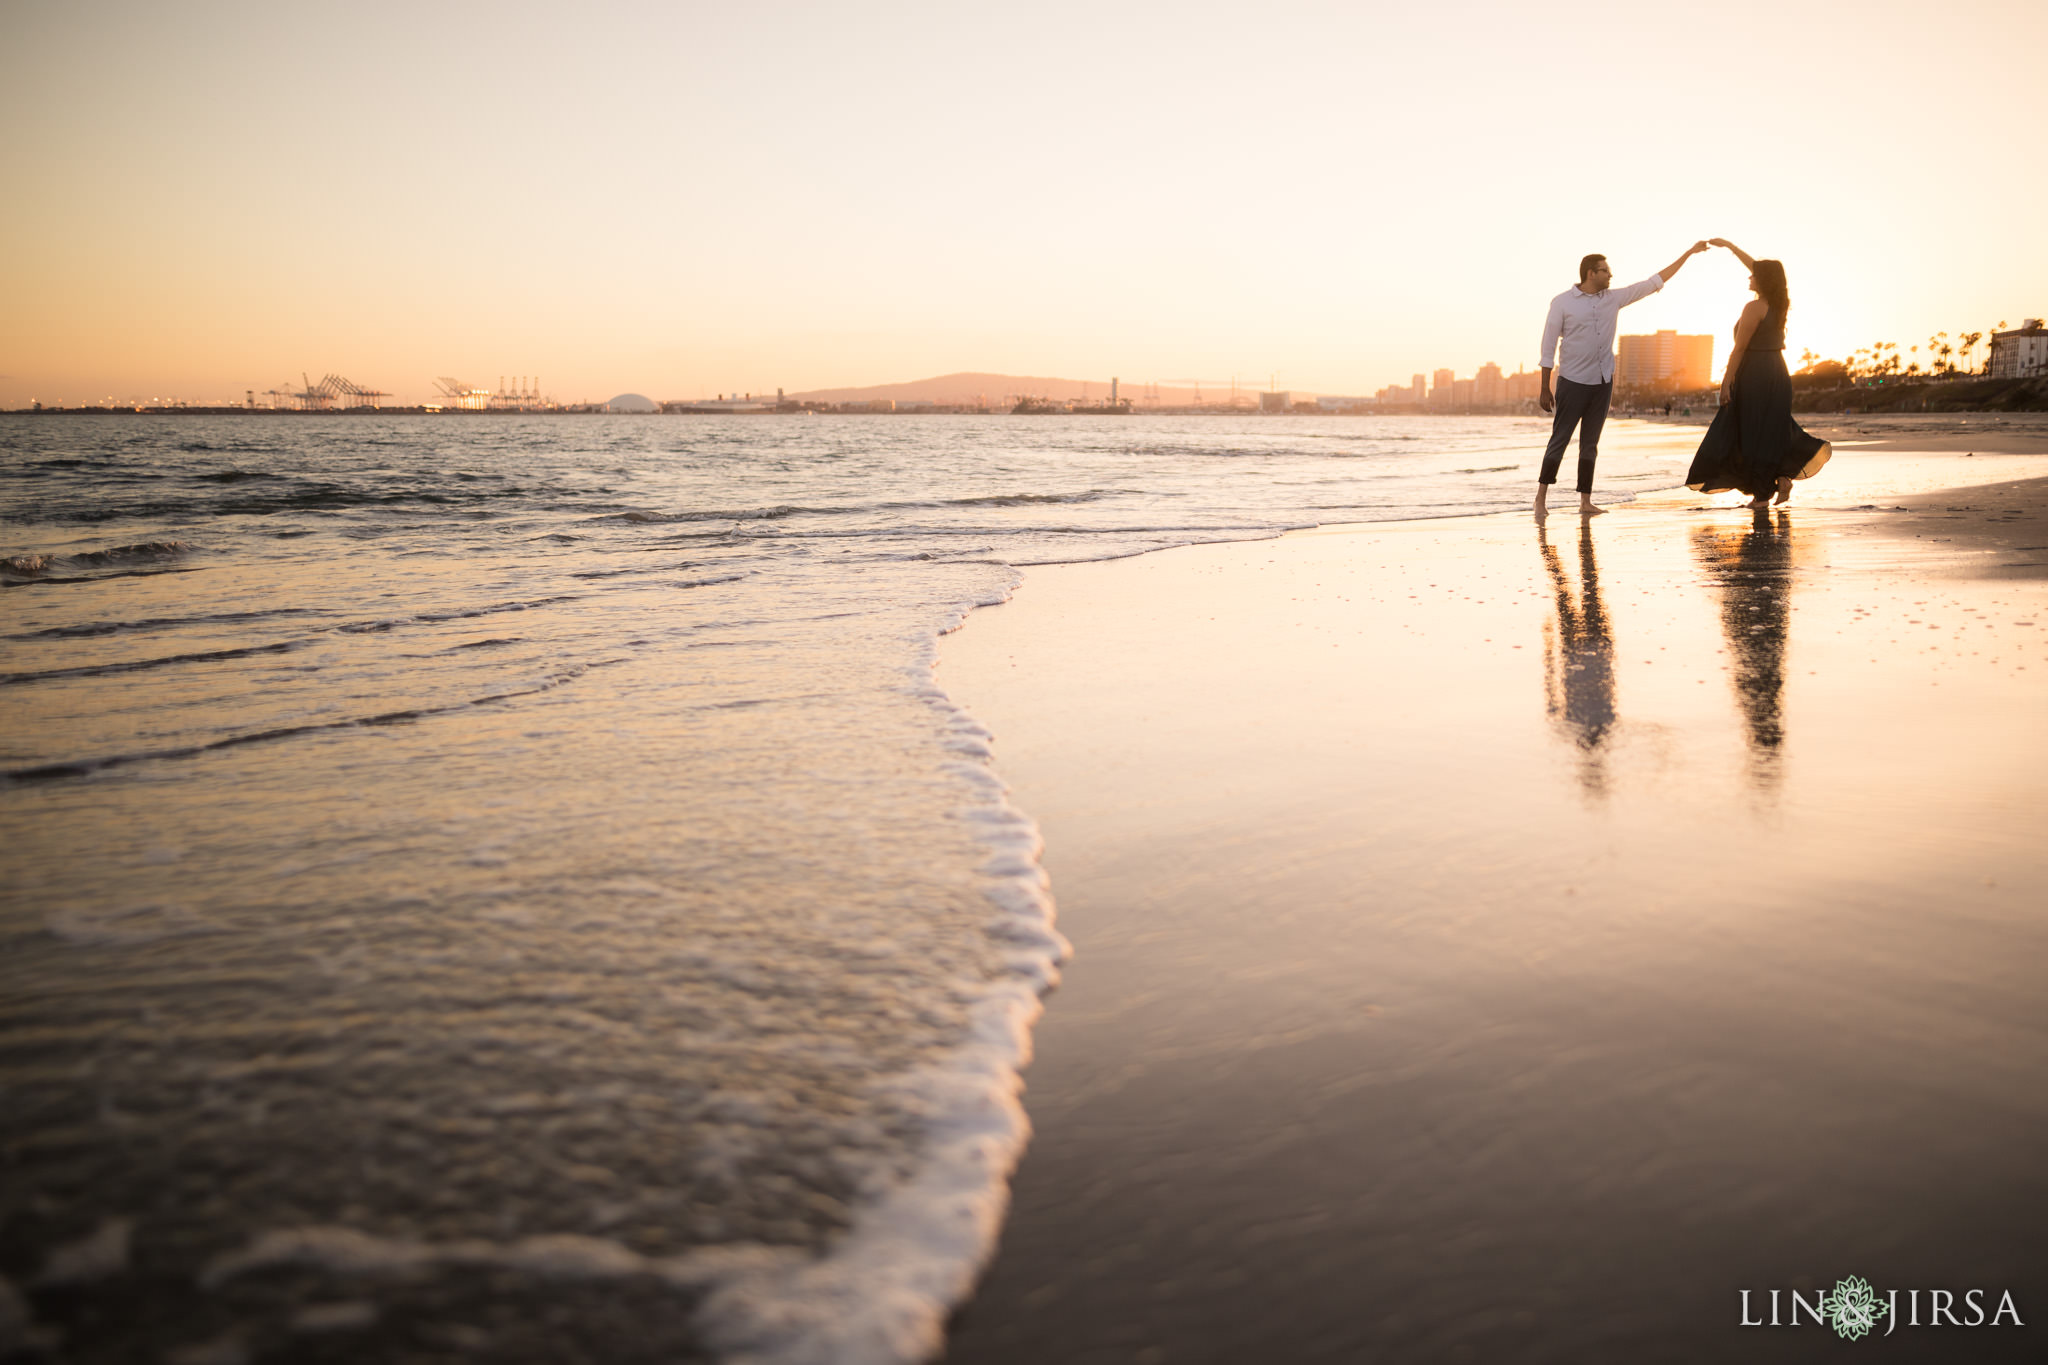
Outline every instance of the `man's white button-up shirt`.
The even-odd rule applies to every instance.
[[[1661,290],[1665,280],[1653,273],[1646,281],[1589,294],[1574,286],[1555,297],[1550,303],[1539,354],[1539,368],[1557,370],[1559,377],[1592,386],[1613,380],[1615,369],[1614,355],[1619,309]]]

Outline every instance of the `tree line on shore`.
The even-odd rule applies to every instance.
[[[1897,342],[1876,342],[1852,352],[1846,360],[1826,359],[1810,350],[1802,352],[1797,376],[1819,385],[1868,386],[1892,382],[1937,380],[1980,376],[1983,372],[1973,368],[1974,352],[1990,335],[2007,330],[2008,323],[2002,319],[1987,331],[1935,332],[1926,341],[1924,359],[1921,345],[1915,342],[1902,351]],[[1984,361],[1988,369],[1990,359],[1988,350]]]

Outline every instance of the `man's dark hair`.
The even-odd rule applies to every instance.
[[[1605,255],[1596,253],[1583,257],[1580,266],[1579,281],[1582,285],[1595,267],[1606,260]]]

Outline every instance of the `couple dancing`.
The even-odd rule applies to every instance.
[[[1691,256],[1717,246],[1731,251],[1751,272],[1749,286],[1756,294],[1737,318],[1733,347],[1721,387],[1721,405],[1701,443],[1685,482],[1692,490],[1711,494],[1737,488],[1751,497],[1748,507],[1759,509],[1789,500],[1793,480],[1809,477],[1828,461],[1832,447],[1800,428],[1791,417],[1791,387],[1783,356],[1789,296],[1782,262],[1755,259],[1723,238],[1697,242],[1664,270],[1636,284],[1610,290],[1611,270],[1604,255],[1588,255],[1580,263],[1580,284],[1552,299],[1545,325],[1540,360],[1542,410],[1555,413],[1553,432],[1543,459],[1534,509],[1539,518],[1546,514],[1546,497],[1576,427],[1581,437],[1577,477],[1581,516],[1605,511],[1591,504],[1591,490],[1598,443],[1612,394],[1616,319],[1620,309],[1662,289]],[[1552,368],[1558,369],[1556,395],[1552,391]]]

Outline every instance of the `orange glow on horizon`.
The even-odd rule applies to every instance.
[[[2028,99],[2031,54],[2048,48],[2048,8],[2007,0],[1933,23],[1904,5],[1742,4],[1714,16],[1594,2],[1579,27],[1500,2],[1452,34],[1423,12],[1314,3],[1204,25],[1165,5],[1055,6],[1023,33],[1006,16],[917,3],[861,14],[774,2],[742,13],[630,3],[598,24],[530,5],[457,42],[416,38],[414,11],[371,6],[368,46],[339,41],[319,14],[284,14],[253,28],[225,8],[127,8],[120,19],[44,5],[15,16],[0,62],[0,97],[20,153],[0,247],[18,271],[0,326],[0,406],[79,402],[107,393],[239,399],[301,372],[346,374],[406,405],[434,398],[433,375],[541,373],[562,402],[850,387],[971,370],[1143,384],[1174,375],[1236,374],[1306,393],[1366,394],[1436,369],[1533,366],[1544,306],[1586,251],[1606,251],[1620,280],[1642,278],[1698,238],[1720,235],[1787,262],[1795,299],[1788,348],[1830,356],[2048,313],[2048,266],[2033,245],[2048,199],[2027,120],[1900,118],[1873,132],[1856,112]],[[1742,267],[1719,252],[1625,315],[1623,331],[1727,334],[1746,296]],[[1766,27],[1787,80],[1771,100],[1736,100]],[[1592,60],[1594,80],[1554,79]]]

